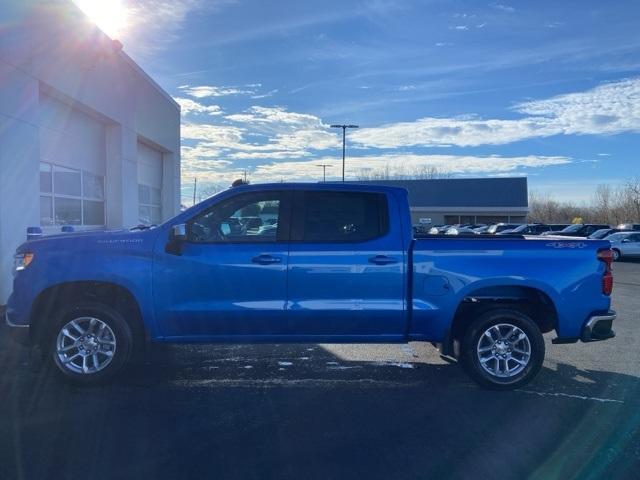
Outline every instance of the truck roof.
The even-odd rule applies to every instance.
[[[407,188],[373,184],[356,184],[348,182],[321,182],[317,183],[303,182],[279,182],[277,183],[243,184],[232,188],[239,191],[247,191],[281,189],[314,189],[323,190],[323,189],[343,191],[365,191],[394,192],[407,194]]]

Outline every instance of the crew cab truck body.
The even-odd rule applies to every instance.
[[[430,236],[414,239],[406,190],[391,187],[325,183],[250,185],[231,188],[191,208],[158,227],[107,232],[91,232],[44,237],[24,243],[17,249],[13,292],[7,305],[6,320],[15,334],[40,347],[56,372],[71,381],[93,383],[113,376],[148,342],[324,342],[383,343],[426,341],[440,344],[444,354],[458,356],[474,380],[492,388],[514,388],[531,380],[542,364],[544,353],[543,333],[556,330],[557,342],[593,341],[611,338],[614,313],[610,309],[611,278],[609,242],[548,237]]]

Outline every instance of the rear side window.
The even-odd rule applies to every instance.
[[[292,240],[302,241],[311,243],[316,242],[324,243],[331,242],[357,242],[371,240],[385,235],[388,230],[388,209],[386,196],[383,194],[364,192],[311,191],[300,192],[294,208],[294,221],[292,233]]]

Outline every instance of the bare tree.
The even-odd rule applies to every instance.
[[[401,180],[424,179],[433,179],[450,178],[451,174],[443,171],[437,166],[427,164],[410,168],[399,166],[392,169],[388,164],[380,169],[363,169],[356,176],[357,180],[363,181],[386,180]]]
[[[640,220],[640,177],[636,177],[625,183],[624,188],[626,193],[626,197],[632,218],[636,220]]]

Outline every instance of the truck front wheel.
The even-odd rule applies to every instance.
[[[500,390],[515,389],[528,383],[537,375],[543,363],[545,352],[544,339],[538,326],[529,316],[517,310],[511,309],[497,309],[484,313],[469,326],[463,339],[461,353],[463,365],[468,373],[476,382],[485,387]]]
[[[130,357],[133,344],[131,328],[119,312],[109,306],[98,303],[82,303],[57,313],[53,327],[47,336],[45,351],[49,352],[48,361],[52,363],[56,372],[66,380],[80,384],[92,384],[101,383],[112,377],[126,364]]]

